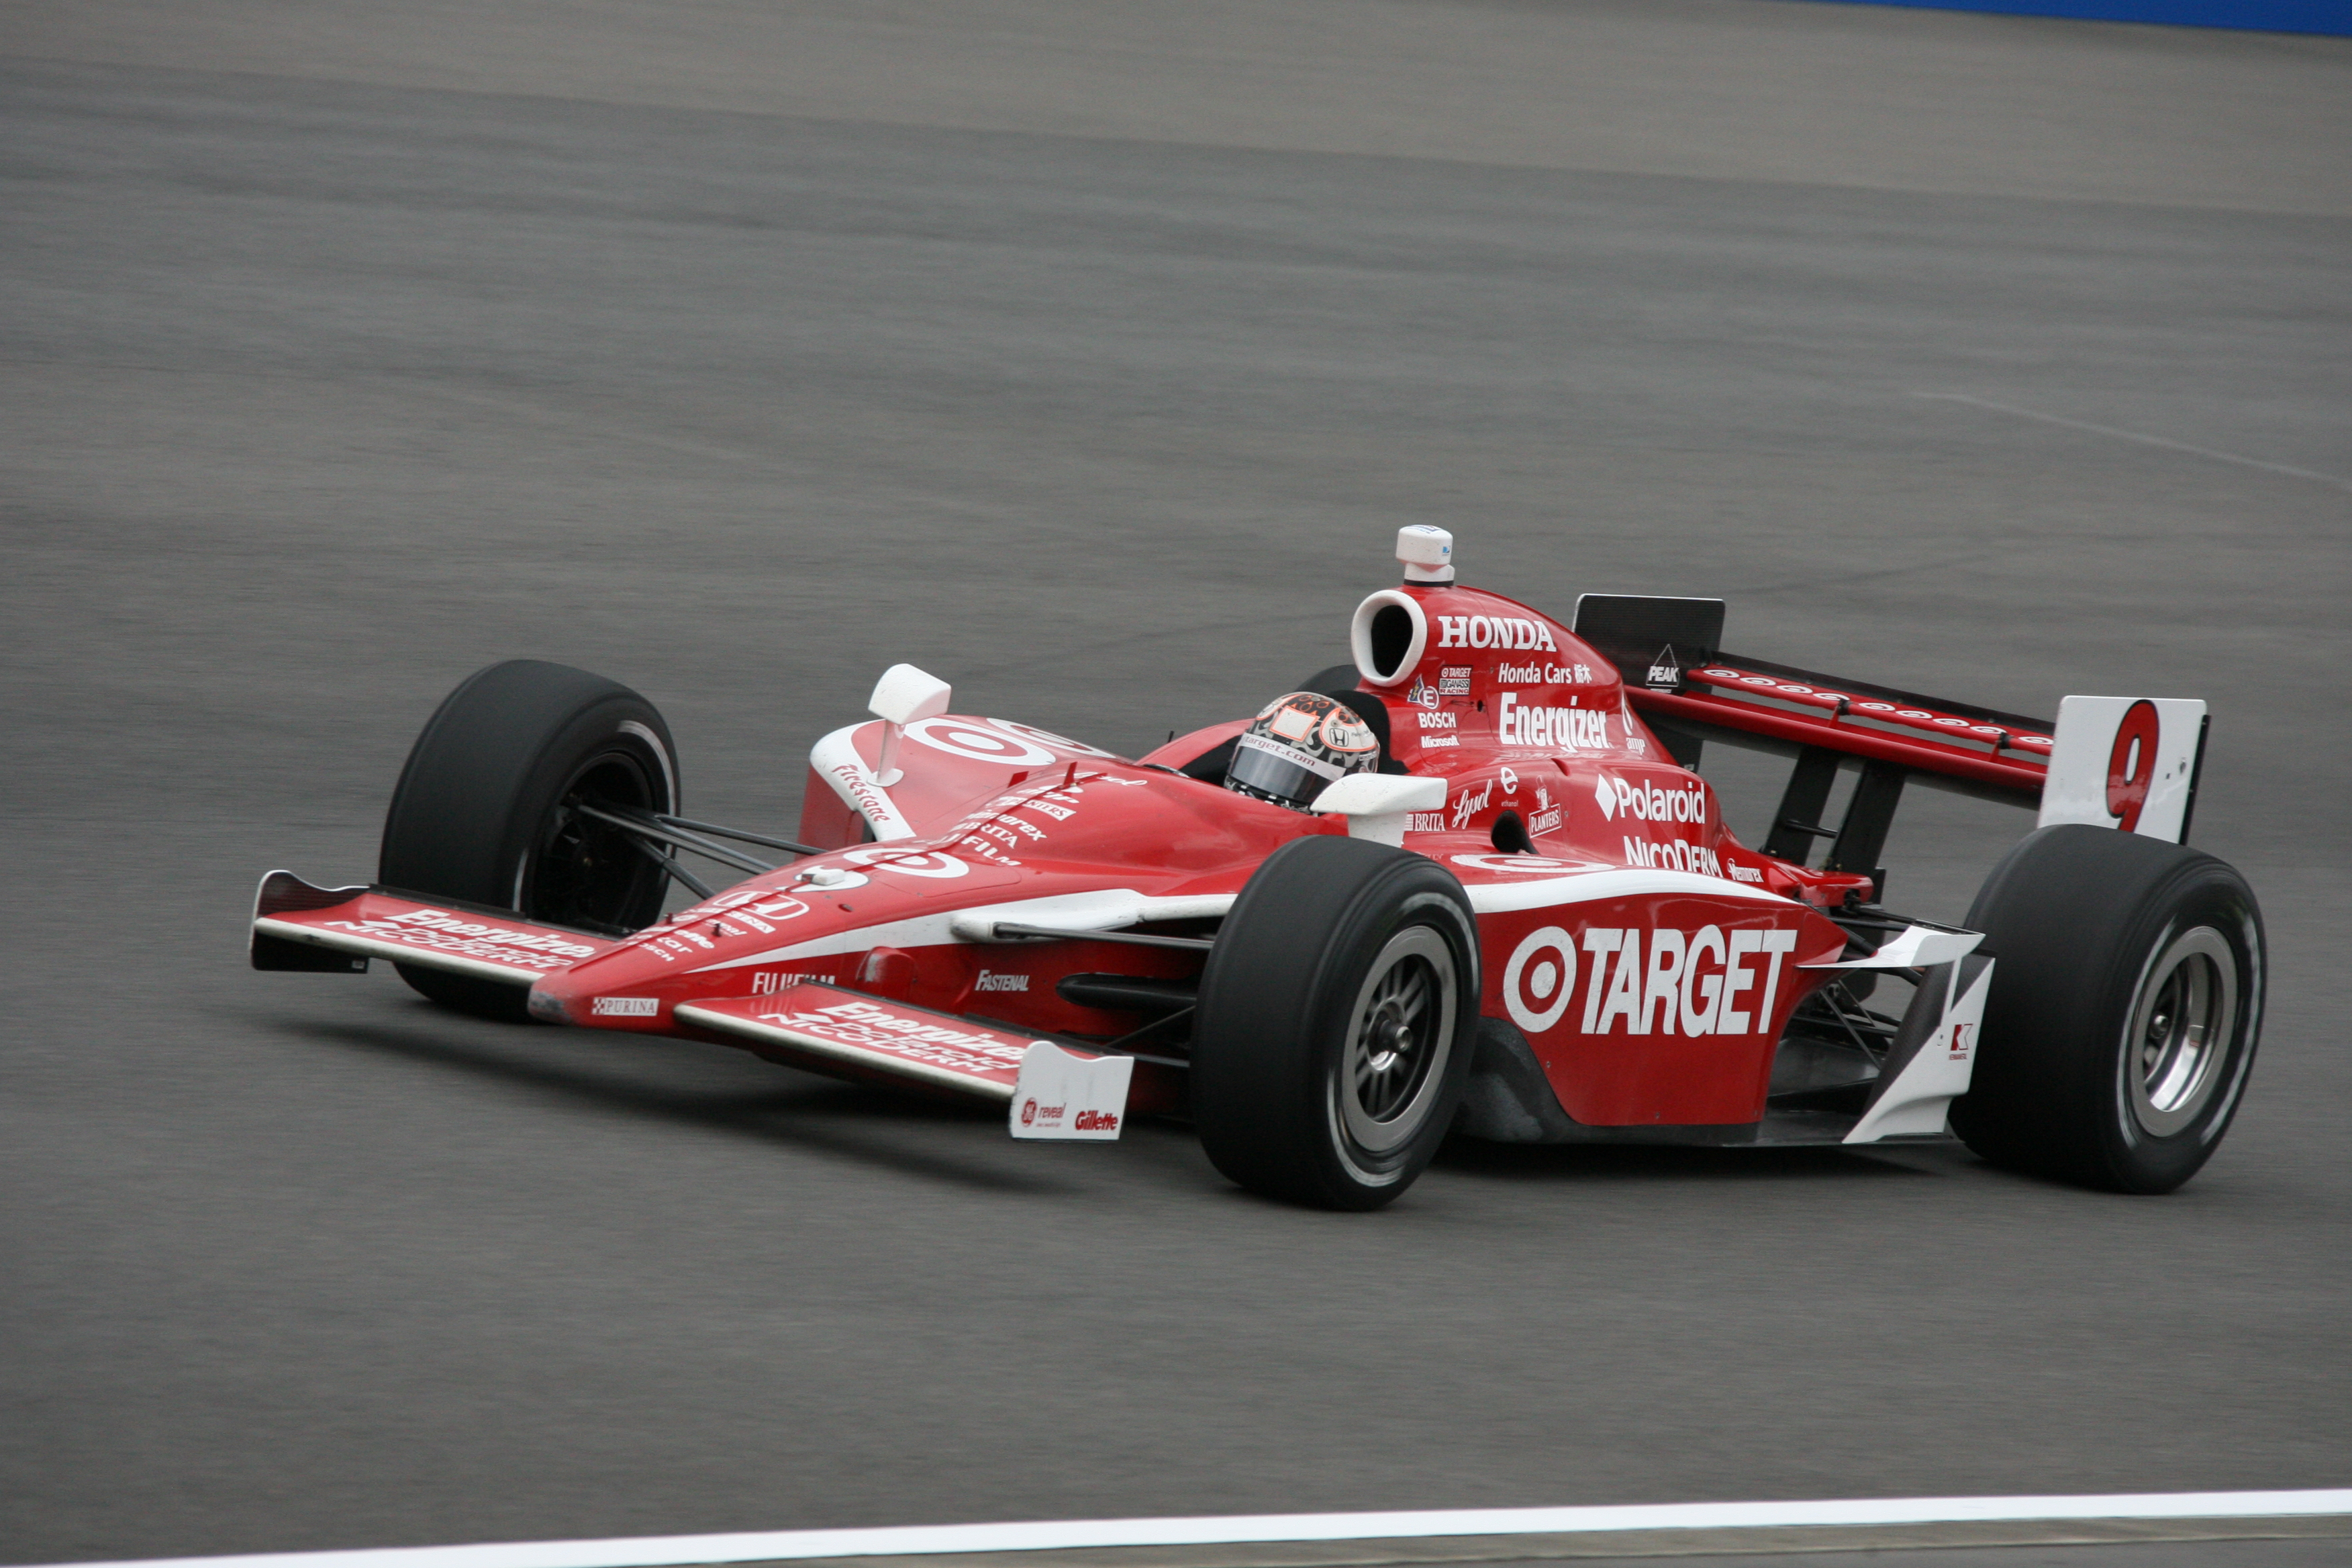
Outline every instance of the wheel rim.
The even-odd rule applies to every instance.
[[[2221,1079],[2237,1017],[2237,962],[2223,935],[2210,927],[2197,927],[2172,940],[2145,973],[2125,1040],[2120,1068],[2125,1094],[2138,1126],[2154,1137],[2170,1136],[2191,1125],[2208,1104]]]
[[[624,752],[605,752],[587,761],[568,781],[547,826],[520,869],[519,909],[536,919],[622,933],[643,923],[637,906],[660,874],[625,831],[582,815],[581,805],[639,810],[667,808],[667,799],[657,801],[653,782],[639,758]]]
[[[1458,1000],[1454,953],[1439,931],[1418,924],[1395,933],[1381,950],[1360,990],[1350,1018],[1349,1036],[1331,1085],[1334,1110],[1349,1142],[1371,1156],[1389,1154],[1406,1144],[1421,1128],[1437,1097],[1451,1050]]]

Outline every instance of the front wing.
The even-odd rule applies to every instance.
[[[883,1078],[1009,1104],[1011,1133],[1016,1138],[1115,1140],[1124,1120],[1135,1058],[1068,1047],[972,1019],[804,981],[774,994],[677,1005],[673,1015],[680,1024],[749,1042],[764,1052],[862,1076]]]
[[[523,921],[512,913],[373,886],[321,889],[281,869],[264,876],[257,891],[250,951],[255,969],[364,972],[371,959],[381,958],[521,987],[618,945],[612,938]]]

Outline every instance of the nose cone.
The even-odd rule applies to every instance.
[[[676,1003],[753,994],[769,962],[791,964],[811,947],[829,955],[859,951],[862,929],[925,913],[945,889],[978,889],[996,880],[992,868],[964,868],[951,879],[940,877],[937,854],[902,854],[908,868],[890,878],[877,878],[864,865],[831,861],[803,865],[776,875],[767,885],[748,884],[663,920],[594,957],[538,980],[529,1004],[532,1017],[583,1026],[657,1032],[669,1029]]]
[[[679,983],[690,964],[678,955],[641,938],[564,970],[541,976],[532,987],[527,1005],[530,1016],[543,1022],[595,1027],[656,1028],[667,1011],[667,1004],[686,994]]]

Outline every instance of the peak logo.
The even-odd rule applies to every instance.
[[[1440,647],[1498,648],[1518,650],[1539,649],[1557,653],[1557,646],[1548,626],[1536,620],[1517,617],[1464,616],[1439,616]]]
[[[1652,663],[1647,672],[1647,684],[1654,688],[1672,688],[1679,685],[1682,678],[1681,668],[1672,646],[1667,644]]]

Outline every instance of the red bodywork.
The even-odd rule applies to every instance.
[[[1629,691],[1614,667],[1558,623],[1501,595],[1454,585],[1407,584],[1424,646],[1390,681],[1350,700],[1386,710],[1393,762],[1446,783],[1445,807],[1409,820],[1402,842],[1458,877],[1479,916],[1485,1013],[1523,1032],[1569,1117],[1591,1127],[1722,1126],[1759,1122],[1782,1027],[1847,939],[1820,910],[1870,889],[1868,877],[1815,870],[1748,850],[1727,830],[1709,784],[1675,762],[1635,709],[1758,728],[1862,730],[1853,750],[2037,789],[2047,737],[1975,733],[1968,724],[1723,665],[1694,669],[1679,693]],[[992,941],[993,921],[1057,929],[1204,935],[1269,852],[1296,837],[1349,831],[1346,819],[1288,811],[1175,773],[1244,726],[1239,720],[1187,735],[1136,762],[1003,720],[947,715],[908,724],[895,758],[904,775],[887,788],[876,781],[884,724],[872,721],[828,734],[814,748],[801,835],[828,852],[755,878],[624,940],[551,966],[542,947],[514,962],[531,969],[533,1013],[582,1026],[719,1040],[843,1077],[910,1078],[894,1065],[826,1055],[767,1031],[819,1012],[907,1033],[937,1088],[1004,1079],[1005,1050],[1038,1036],[1076,1047],[1125,1037],[1147,1015],[1069,1001],[1055,987],[1071,974],[1189,980],[1203,962],[1200,952],[1094,940]],[[415,914],[426,905],[375,891],[321,909],[264,910],[279,937],[373,919],[418,941],[472,942],[493,965],[502,936],[534,929],[488,913]],[[1181,1061],[1140,1048],[1131,1105],[1139,1111],[1181,1105]],[[1503,854],[1496,833],[1514,815],[1535,852]]]

